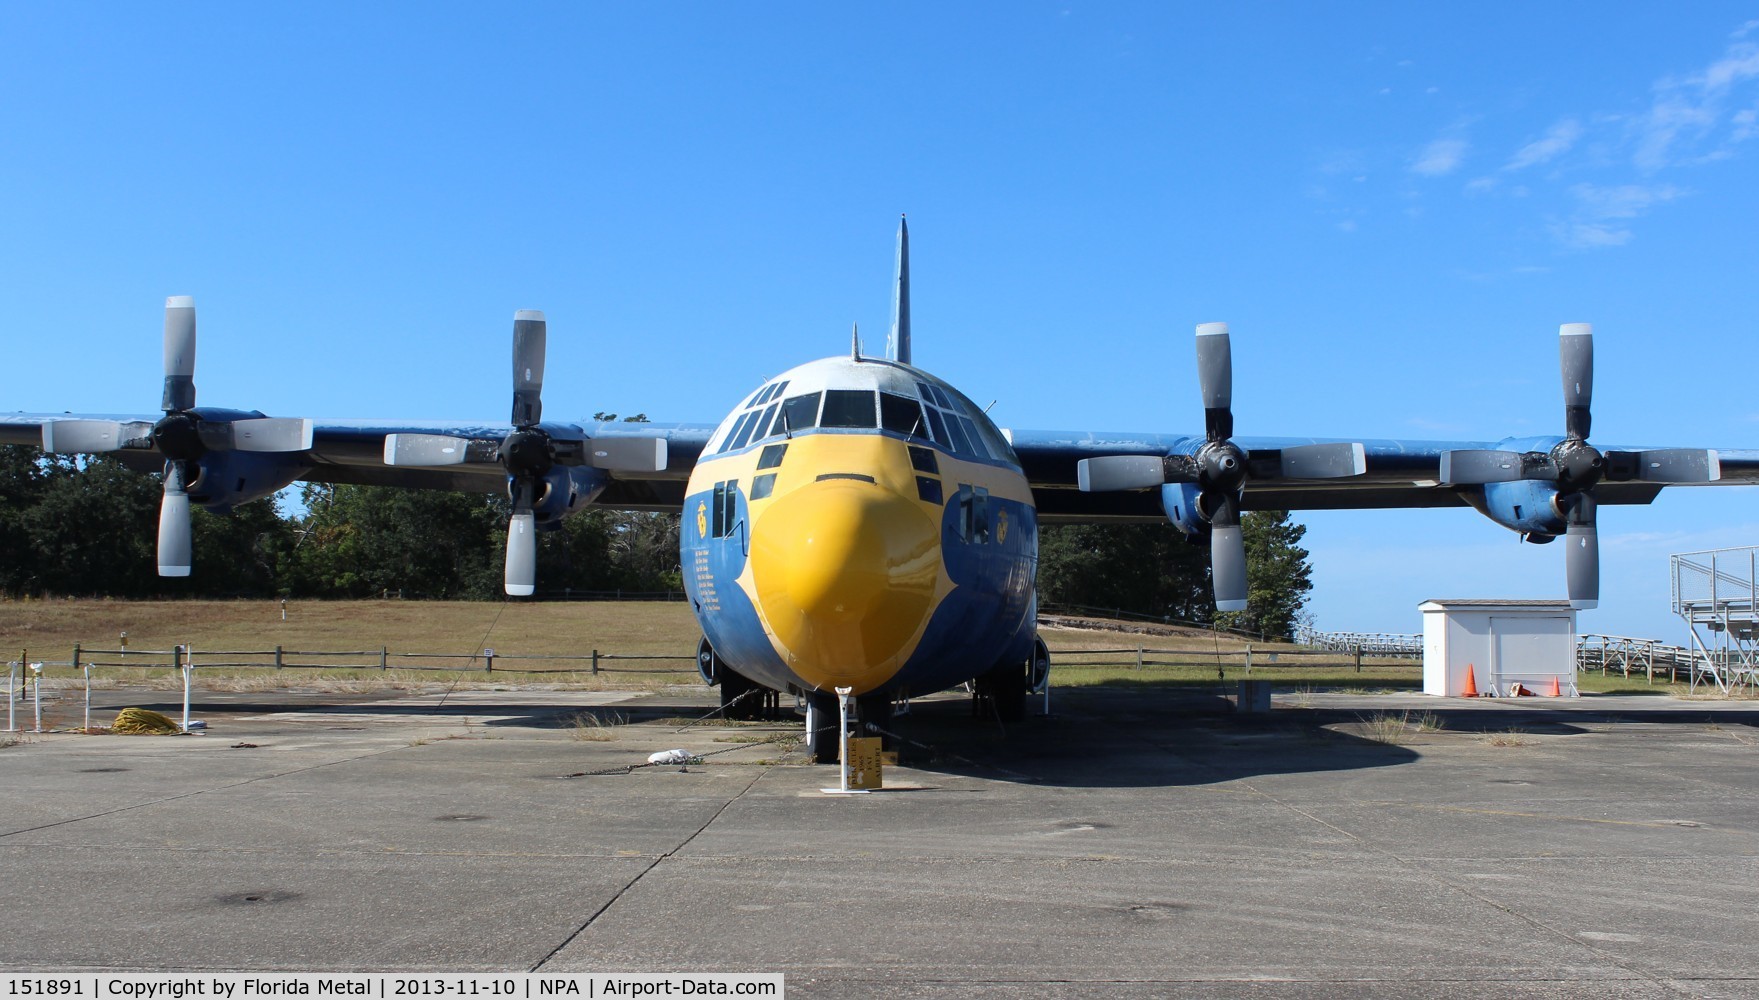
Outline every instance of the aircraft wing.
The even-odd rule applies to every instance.
[[[1242,510],[1310,510],[1454,507],[1475,506],[1480,485],[1443,485],[1440,468],[1443,454],[1498,449],[1496,442],[1365,439],[1354,442],[1320,438],[1241,438],[1234,441],[1250,458],[1241,498]],[[1192,455],[1206,443],[1203,435],[1049,430],[1015,430],[1010,440],[1033,490],[1042,523],[1165,520],[1160,489],[1146,488],[1084,492],[1079,487],[1079,463],[1085,459],[1120,456]],[[1661,484],[1641,481],[1601,482],[1595,489],[1599,502],[1612,504],[1649,504],[1665,485],[1759,485],[1759,450],[1717,449],[1721,477],[1709,484]],[[1301,479],[1285,475],[1271,457],[1285,450],[1316,445],[1344,446],[1360,443],[1364,468],[1360,474],[1327,479]],[[1607,452],[1654,452],[1662,449],[1607,445]]]
[[[291,480],[491,493],[507,491],[507,471],[492,454],[515,429],[511,424],[480,424],[451,421],[399,421],[364,419],[315,419],[310,422],[309,447],[273,453],[272,463],[291,474]],[[621,509],[676,511],[681,508],[685,482],[715,426],[708,424],[669,424],[591,421],[542,425],[557,439],[625,442],[664,441],[665,465],[652,471],[608,470],[608,482],[596,502]],[[120,426],[116,448],[105,449],[127,465],[144,472],[161,472],[165,458],[147,435],[164,414],[74,414],[0,413],[0,443],[44,447],[44,424],[71,421],[87,426],[108,423]],[[453,438],[464,444],[470,460],[447,466],[391,465],[386,462],[386,441],[394,435]],[[214,423],[262,418],[260,413],[197,411]]]

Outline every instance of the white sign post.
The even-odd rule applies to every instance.
[[[869,794],[869,789],[851,789],[850,784],[851,763],[848,745],[850,712],[853,706],[852,687],[839,687],[835,689],[839,702],[839,714],[840,784],[838,788],[821,788],[821,792],[828,794]]]

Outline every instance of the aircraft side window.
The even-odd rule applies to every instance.
[[[938,474],[938,462],[935,454],[931,449],[914,446],[908,448],[913,468],[917,471],[932,474]]]
[[[777,404],[772,403],[757,420],[751,440],[756,441],[768,436],[772,419],[778,408]]]
[[[765,446],[760,455],[757,465],[757,470],[764,470],[779,467],[788,447],[786,443]]]
[[[943,503],[942,483],[937,479],[925,476],[915,476],[920,500],[938,505]]]
[[[756,411],[752,411],[743,418],[737,428],[730,447],[734,450],[742,448],[751,440],[752,434],[758,424],[761,414]]]
[[[939,411],[931,407],[926,407],[925,411],[928,417],[930,426],[933,432],[934,440],[951,447],[946,427]]]
[[[716,484],[713,491],[712,522],[711,537],[725,537],[733,533],[733,529],[737,521],[737,480],[728,480]]]
[[[959,520],[961,539],[967,542],[987,542],[989,537],[989,527],[988,508],[989,492],[987,488],[966,486],[962,485],[958,494],[959,510]]]
[[[758,500],[768,498],[772,493],[777,475],[772,473],[758,476],[753,481],[750,497],[751,500]]]
[[[854,390],[832,389],[826,391],[824,408],[820,423],[821,427],[854,428],[873,428],[878,426],[875,405],[875,394],[873,390]]]
[[[785,430],[789,432],[797,432],[815,427],[817,422],[820,393],[815,392],[789,398],[783,404],[782,412],[786,423]]]
[[[892,393],[881,391],[880,396],[881,426],[886,430],[910,436],[926,437],[926,430],[923,425],[922,407],[917,400]]]

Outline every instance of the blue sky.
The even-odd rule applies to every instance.
[[[0,329],[8,362],[4,409],[149,412],[158,405],[160,308],[166,294],[195,294],[201,314],[200,401],[290,415],[505,419],[511,312],[542,307],[551,320],[548,414],[645,411],[657,419],[716,420],[765,375],[846,348],[850,322],[883,344],[896,214],[912,218],[917,361],[988,403],[1003,426],[1184,431],[1201,427],[1190,343],[1196,322],[1232,324],[1240,434],[1493,439],[1561,430],[1556,326],[1595,323],[1597,443],[1759,447],[1759,413],[1748,372],[1759,314],[1759,3],[1680,5],[1204,5],[1167,3],[521,5],[0,5]],[[1417,602],[1436,596],[1557,596],[1563,559],[1465,511],[1307,513],[1321,628],[1417,631]],[[1583,616],[1582,629],[1684,638],[1667,609],[1668,552],[1759,542],[1752,489],[1676,490],[1650,508],[1603,509],[1603,610]]]

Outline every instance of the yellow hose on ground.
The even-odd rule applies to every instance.
[[[181,726],[170,718],[160,713],[140,708],[131,707],[120,710],[111,728],[112,733],[130,735],[161,735],[176,734],[182,731]]]

